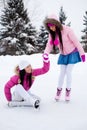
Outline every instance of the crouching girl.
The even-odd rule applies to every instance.
[[[33,83],[35,79],[35,76],[37,76],[47,73],[49,69],[50,65],[50,63],[49,58],[47,54],[43,54],[43,64],[42,68],[32,69],[32,68],[31,64],[27,61],[21,61],[16,68],[16,74],[10,78],[10,79],[5,85],[4,90],[5,96],[8,102],[8,106],[35,106],[33,107],[37,108],[39,107],[40,99],[39,97],[35,95],[30,92],[30,88],[31,88]],[[14,90],[12,94],[11,89],[12,88],[13,88],[14,86]]]

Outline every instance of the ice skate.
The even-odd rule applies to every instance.
[[[66,87],[65,99],[65,101],[70,101],[70,95],[71,89],[67,89]]]
[[[34,106],[36,109],[39,108],[40,104],[40,101],[38,100],[36,100]]]
[[[10,101],[9,103],[8,101],[8,106],[11,107],[33,107],[33,105],[26,101]]]
[[[57,87],[57,92],[55,98],[56,101],[60,100],[62,89],[63,88],[59,89]]]

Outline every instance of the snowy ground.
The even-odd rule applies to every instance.
[[[3,91],[4,87],[4,85],[10,77],[11,76],[13,75],[13,71],[16,64],[22,59],[29,59],[32,64],[33,68],[41,67],[42,65],[42,58],[41,54],[33,54],[35,55],[27,56],[0,56],[0,130],[87,130],[87,82],[87,75],[87,62],[83,63],[80,63],[76,65],[73,71],[73,79],[72,86],[71,101],[67,104],[64,100],[65,92],[65,82],[63,91],[64,90],[62,94],[61,101],[59,102],[55,102],[54,98],[56,93],[57,81],[59,74],[60,69],[58,65],[56,64],[57,62],[58,55],[54,55],[50,54],[50,58],[51,62],[50,70],[47,74],[40,76],[37,77],[32,87],[32,92],[36,94],[41,97],[42,101],[41,102],[40,110],[38,110],[31,108],[24,107],[16,108],[8,108],[6,99],[5,99]]]

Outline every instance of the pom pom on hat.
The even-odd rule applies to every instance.
[[[60,21],[59,20],[59,19],[56,14],[51,14],[47,17],[50,18]]]
[[[25,68],[29,65],[31,65],[28,61],[24,60],[22,61],[20,61],[19,65],[18,65],[20,70],[26,69]]]

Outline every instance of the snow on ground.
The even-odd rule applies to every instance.
[[[22,59],[30,60],[31,64],[32,64],[33,68],[41,67],[43,63],[42,62],[42,58],[41,54],[32,54],[34,55],[26,56],[27,55],[21,56],[8,56],[10,55],[4,56],[0,56],[0,130],[87,130],[87,87],[86,83],[87,79],[86,80],[87,74],[87,62],[83,63],[79,63],[75,65],[73,72],[72,90],[71,93],[71,100],[68,104],[64,101],[65,91],[65,81],[64,83],[62,96],[60,102],[55,102],[54,98],[55,96],[57,85],[57,81],[59,74],[60,69],[58,65],[57,66],[57,61],[58,55],[54,55],[50,54],[50,59],[51,63],[50,70],[47,74],[36,77],[36,79],[31,89],[32,92],[41,97],[41,105],[39,110],[33,109],[35,108],[22,107],[14,108],[10,108],[7,106],[7,102],[5,98],[3,90],[5,84],[8,80],[14,73],[14,68],[19,62]]]

